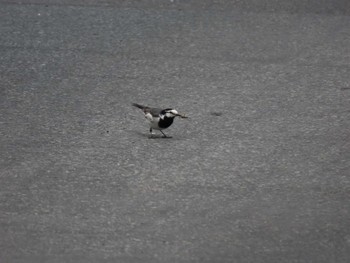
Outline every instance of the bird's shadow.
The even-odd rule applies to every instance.
[[[164,137],[163,135],[159,134],[160,135],[156,134],[149,134],[148,132],[148,134],[140,132],[141,131],[135,131],[133,132],[140,136],[150,139],[172,139],[172,137],[170,136]]]

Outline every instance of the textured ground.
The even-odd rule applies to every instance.
[[[0,6],[0,247],[0,263],[72,262],[325,262],[350,262],[350,30],[350,4],[346,1],[151,1],[35,1],[1,1]],[[139,110],[131,106],[132,101],[154,106],[174,107],[191,118],[184,120],[179,119],[166,131],[173,139],[149,139],[147,123]]]

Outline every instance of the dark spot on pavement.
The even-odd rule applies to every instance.
[[[209,113],[213,116],[221,116],[224,114],[221,112],[211,112]]]

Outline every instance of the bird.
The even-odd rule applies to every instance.
[[[185,118],[189,118],[188,117],[184,115],[179,113],[177,110],[170,108],[161,109],[159,108],[153,108],[135,103],[132,104],[132,105],[142,110],[144,114],[146,119],[150,122],[150,131],[152,137],[153,135],[153,130],[158,130],[163,134],[163,138],[170,138],[172,137],[166,135],[162,130],[163,130],[171,126],[173,122],[175,117]]]

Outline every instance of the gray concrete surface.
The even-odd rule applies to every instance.
[[[1,76],[0,107],[0,263],[78,262],[350,262],[350,143],[350,22],[348,1],[96,1],[0,1],[0,70]],[[192,118],[178,121],[166,131],[173,139],[148,139],[148,126],[141,113],[131,106],[132,102],[175,108]]]

